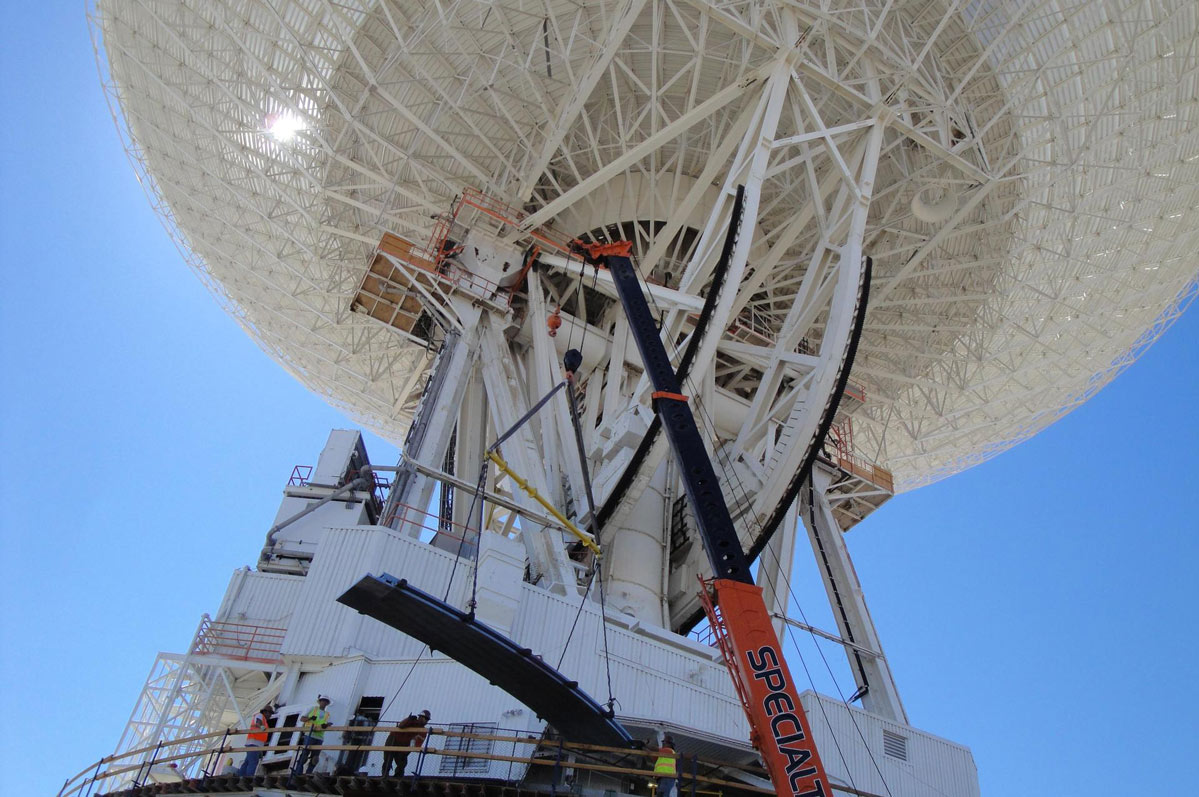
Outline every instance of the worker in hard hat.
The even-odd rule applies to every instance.
[[[250,777],[254,775],[263,753],[261,749],[252,749],[266,746],[270,730],[270,720],[273,712],[271,707],[267,704],[253,717],[246,742],[247,752],[238,772],[240,776]]]
[[[424,729],[431,717],[431,712],[427,709],[417,714],[410,715],[398,723],[395,729],[388,734],[385,744],[388,747],[406,747],[410,748],[419,747],[426,737],[427,733]],[[396,777],[403,777],[410,750],[401,751],[384,751],[382,775],[388,777],[394,764]]]
[[[311,774],[315,769],[319,755],[319,750],[311,749],[323,745],[325,729],[331,724],[331,716],[327,709],[332,702],[327,696],[319,695],[317,705],[312,707],[300,718],[304,731],[300,738],[301,749],[292,771],[299,773],[307,761],[306,773]]]
[[[656,749],[657,756],[654,766],[654,773],[657,779],[657,797],[673,797],[677,776],[677,755],[674,745],[674,741],[671,735],[667,734],[663,736],[661,745]]]

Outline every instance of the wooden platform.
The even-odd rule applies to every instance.
[[[367,272],[364,276],[351,303],[351,310],[364,313],[392,327],[411,335],[425,309],[425,297],[417,287],[418,280],[432,286],[438,277],[434,262],[426,256],[422,249],[409,240],[389,233],[385,233]],[[387,255],[402,261],[408,266],[407,270],[396,265]]]
[[[247,777],[232,775],[207,777],[169,783],[151,784],[116,792],[109,792],[106,797],[146,797],[171,794],[254,794],[266,791],[280,794],[385,795],[424,797],[513,797],[518,794],[527,797],[553,794],[548,786],[543,789],[510,783],[481,780],[465,780],[457,781],[438,778],[390,777],[357,775],[343,776],[280,773]]]

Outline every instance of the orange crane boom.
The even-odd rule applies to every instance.
[[[627,242],[591,244],[574,241],[571,248],[592,263],[608,267],[654,389],[653,398],[654,412],[660,417],[716,577],[705,584],[701,596],[751,727],[751,740],[762,757],[777,793],[786,797],[819,797],[832,792],[759,586],[754,585],[748,561],[737,534],[701,436],[642,293]],[[733,212],[734,228],[740,219],[740,193]],[[731,233],[723,257],[731,251]]]
[[[704,581],[701,595],[705,609],[751,727],[751,741],[760,753],[778,794],[796,797],[816,797],[830,793],[827,779],[804,712],[759,587],[729,578]]]

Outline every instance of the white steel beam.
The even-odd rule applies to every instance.
[[[813,438],[836,385],[842,361],[847,351],[864,263],[861,248],[882,138],[882,125],[876,125],[868,132],[868,139],[856,177],[857,185],[848,223],[836,247],[839,257],[836,269],[836,280],[820,350],[821,366],[814,371],[806,396],[796,398],[783,432],[787,442],[774,455],[767,470],[777,478],[769,478],[755,499],[755,516],[763,517],[771,512],[789,486],[790,476],[798,470]]]
[[[747,89],[766,75],[772,65],[768,64],[749,72],[743,77],[712,95],[709,99],[682,115],[642,142],[610,161],[578,184],[527,217],[521,224],[522,230],[530,230],[548,222],[557,214],[581,199],[610,179],[668,142],[676,138],[698,123],[707,119],[719,109],[742,97]]]
[[[439,468],[444,461],[480,349],[480,323],[476,322],[464,335],[447,337],[444,350],[439,354],[428,390],[423,395],[407,440],[406,456],[430,468]],[[388,508],[394,511],[395,504],[414,508],[417,513],[424,512],[432,499],[436,484],[434,480],[403,468],[398,476],[388,500]],[[397,527],[399,532],[418,538],[424,528],[415,515]]]
[[[503,332],[496,320],[484,315],[480,326],[481,342],[480,365],[494,427],[499,434],[510,430],[531,405],[525,392]],[[522,528],[521,537],[525,546],[533,579],[558,592],[573,592],[575,585],[573,571],[566,557],[563,536],[557,529],[549,529],[529,523],[530,528]],[[499,452],[516,472],[544,496],[554,495],[546,481],[542,449],[528,423],[514,432]],[[523,490],[513,489],[514,499],[523,507],[533,509],[536,504]]]
[[[784,58],[775,60],[758,102],[758,116],[749,125],[733,163],[727,172],[717,205],[710,212],[707,224],[680,284],[682,291],[702,283],[702,276],[709,272],[726,231],[719,222],[730,217],[738,184],[745,185],[741,230],[729,264],[725,284],[710,320],[711,330],[725,330],[753,244],[762,183],[769,164],[771,145],[788,90],[791,70]],[[667,450],[664,445],[654,445],[640,469],[639,477],[623,497],[621,512],[636,504]],[[696,384],[701,384],[711,376],[714,354],[721,335],[715,332],[705,336],[694,360],[697,365],[689,378]],[[670,331],[667,339],[673,339],[684,318],[676,310],[663,326]],[[649,388],[649,380],[643,373],[633,394],[634,400],[646,394]],[[605,423],[614,423],[606,416]]]
[[[585,277],[590,281],[588,286],[615,300],[617,294],[611,274],[605,269],[593,269],[577,258],[568,258],[560,255],[542,254],[537,258],[542,263],[580,277]],[[653,304],[665,310],[676,310],[692,313],[701,312],[704,302],[703,297],[654,283],[646,283],[642,286],[652,298]]]
[[[859,689],[866,687],[863,703],[867,710],[897,722],[908,724],[908,719],[897,688],[883,653],[881,643],[866,604],[864,594],[845,543],[844,536],[833,514],[827,494],[834,474],[820,466],[813,468],[811,490],[800,490],[801,518],[807,531],[842,640],[853,645],[845,645],[850,668]],[[861,648],[878,653],[872,656],[862,652]]]
[[[589,101],[596,86],[608,70],[622,43],[645,6],[648,0],[626,0],[623,6],[615,11],[613,21],[604,40],[596,49],[589,64],[575,78],[574,85],[555,115],[553,124],[547,127],[541,149],[534,161],[525,169],[522,181],[515,194],[523,201],[528,200],[537,182],[549,164],[558,148]]]

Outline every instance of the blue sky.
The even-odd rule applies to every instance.
[[[313,464],[330,428],[351,425],[263,354],[190,273],[150,209],[120,147],[100,89],[82,7],[75,3],[29,4],[10,10],[0,57],[9,95],[0,165],[0,551],[7,568],[0,590],[0,688],[9,726],[0,764],[10,794],[48,794],[114,747],[158,651],[185,651],[202,613],[216,610],[230,572],[254,561],[293,464]],[[972,747],[985,795],[1123,795],[1133,787],[1148,793],[1199,793],[1193,762],[1199,719],[1184,698],[1197,674],[1194,612],[1198,606],[1199,525],[1189,501],[1199,483],[1195,452],[1199,441],[1199,313],[1191,311],[1135,365],[1088,404],[1025,444],[978,468],[893,501],[851,533],[848,542],[913,725]],[[797,570],[798,595],[810,618],[831,628],[811,569]],[[392,461],[395,450],[372,436],[367,443],[375,461]],[[833,667],[843,688],[849,683],[839,662]]]

